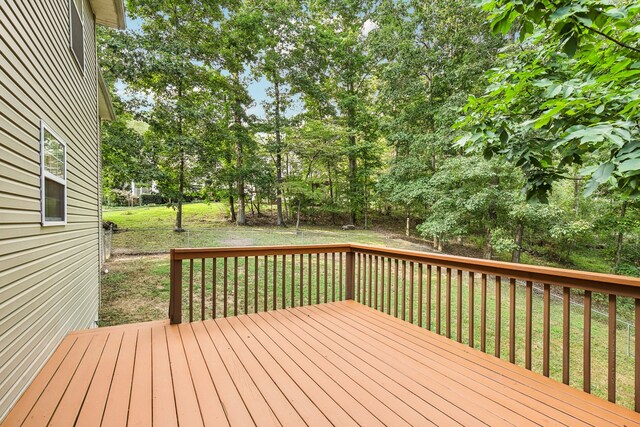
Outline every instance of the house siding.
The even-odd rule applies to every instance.
[[[70,331],[94,326],[99,305],[100,233],[98,79],[93,11],[87,0],[84,4],[85,69],[82,74],[69,47],[69,0],[1,0],[0,8],[0,420],[3,418],[63,338]],[[40,120],[62,138],[67,148],[67,226],[41,227],[40,174]]]

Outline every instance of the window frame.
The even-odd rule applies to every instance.
[[[86,60],[85,53],[84,33],[85,28],[84,7],[84,0],[80,0],[81,7],[79,10],[76,4],[76,0],[69,0],[69,47],[76,64],[80,71],[82,76],[84,76],[85,70],[85,64]],[[80,22],[82,35],[81,39],[82,41],[83,61],[82,59],[82,63],[76,54],[73,45],[73,32],[72,15],[73,9],[74,7],[80,18]]]
[[[41,120],[40,133],[40,172],[41,177],[40,181],[41,191],[41,224],[43,227],[50,226],[63,226],[67,224],[67,197],[68,193],[67,176],[67,144],[45,122]],[[45,182],[46,178],[64,186],[63,200],[64,212],[63,220],[54,221],[46,219],[46,202],[45,193],[46,189]],[[64,180],[50,173],[45,170],[45,131],[53,136],[57,142],[61,144],[63,148],[63,170]]]

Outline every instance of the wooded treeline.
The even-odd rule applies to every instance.
[[[622,273],[637,274],[640,260],[640,148],[638,124],[640,105],[639,7],[632,2],[564,1],[508,1],[320,0],[212,1],[196,0],[128,0],[131,28],[125,32],[101,31],[101,64],[114,92],[119,120],[103,126],[104,191],[126,187],[128,182],[154,183],[176,209],[176,229],[182,229],[182,203],[193,198],[228,202],[230,219],[239,225],[249,224],[248,210],[258,215],[265,204],[276,203],[275,225],[293,225],[306,218],[367,227],[391,216],[404,218],[407,233],[416,233],[433,241],[435,247],[464,242],[483,248],[484,256],[508,256],[518,263],[524,253],[566,263],[602,255]],[[267,88],[261,114],[255,114],[255,81]]]

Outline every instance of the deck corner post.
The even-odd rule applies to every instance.
[[[170,293],[169,312],[170,324],[180,324],[182,320],[182,260],[175,257],[175,249],[171,249],[170,254]]]
[[[353,300],[354,298],[355,271],[354,269],[355,261],[355,253],[350,249],[346,254],[345,275],[346,273],[345,288],[345,300]]]

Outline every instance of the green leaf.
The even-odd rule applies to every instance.
[[[635,159],[630,159],[624,162],[619,165],[618,170],[621,172],[628,172],[632,171],[636,172],[640,172],[640,158],[633,158]]]
[[[575,54],[577,50],[578,46],[578,38],[576,34],[572,34],[566,41],[563,46],[563,52],[567,54],[569,57],[573,57]]]
[[[599,184],[606,182],[612,174],[615,168],[614,164],[608,162],[600,165],[597,170],[593,173],[592,178],[594,180]]]

